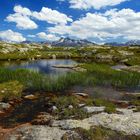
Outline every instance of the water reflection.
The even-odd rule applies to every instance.
[[[70,65],[77,64],[77,62],[72,60],[66,59],[68,60],[59,60],[52,59],[48,60],[43,60],[29,61],[25,61],[27,62],[23,61],[14,63],[12,62],[8,62],[1,64],[1,66],[14,70],[20,68],[28,69],[34,71],[42,73],[50,74],[51,76],[51,74],[54,75],[60,75],[68,72],[72,70],[68,69],[58,68],[51,67],[54,65]]]

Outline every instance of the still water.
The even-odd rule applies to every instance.
[[[59,68],[55,68],[52,66],[57,65],[72,65],[77,64],[77,62],[73,60],[67,59],[55,60],[57,59],[50,59],[48,60],[42,60],[28,61],[12,62],[2,62],[4,63],[0,65],[2,66],[13,70],[18,69],[28,69],[32,71],[43,73],[51,75],[59,75],[64,74],[71,71],[70,69]]]

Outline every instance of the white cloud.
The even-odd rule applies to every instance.
[[[27,8],[20,6],[22,5],[18,5],[14,7],[14,11],[17,13],[19,13],[23,15],[30,16],[31,16],[32,12]]]
[[[59,39],[59,37],[58,37],[53,34],[46,34],[45,32],[41,32],[36,35],[41,39],[51,41],[55,41]]]
[[[8,30],[4,31],[0,31],[0,38],[6,41],[15,42],[21,42],[26,40],[27,39],[23,37],[22,34],[18,33],[19,32],[14,32],[11,30]]]
[[[50,9],[46,7],[43,7],[40,12],[33,12],[32,16],[37,19],[43,21],[45,21],[52,24],[67,24],[67,22],[72,22],[73,20],[66,15],[55,10]]]
[[[128,0],[66,0],[69,1],[70,5],[71,8],[78,9],[90,9],[91,8],[98,9],[108,6],[114,6],[126,1],[130,1]],[[61,1],[61,2],[65,0],[59,0],[57,1]]]
[[[119,11],[117,9],[113,9],[109,11],[107,11],[104,13],[87,13],[85,17],[80,18],[80,19],[75,21],[70,25],[69,26],[67,25],[60,26],[58,25],[54,27],[51,27],[47,30],[51,33],[62,35],[66,35],[83,39],[93,39],[91,40],[97,39],[101,41],[105,41],[108,39],[116,39],[120,38],[125,39],[139,39],[140,35],[140,12],[136,12],[130,9],[123,9]]]
[[[34,29],[38,28],[38,25],[32,20],[35,19],[42,21],[46,21],[47,23],[54,24],[67,24],[67,22],[72,22],[72,19],[70,18],[66,15],[55,10],[50,9],[46,7],[43,7],[40,12],[32,11],[30,9],[23,7],[19,5],[16,5],[14,8],[14,12],[16,13],[12,14],[11,14],[7,16],[6,21],[11,22],[15,22],[17,27],[17,28],[25,30],[26,29]]]
[[[9,22],[15,22],[17,27],[20,29],[24,29],[22,30],[29,29],[34,29],[38,28],[38,25],[27,16],[23,15],[19,13],[14,13],[16,14],[11,14],[5,19]]]
[[[30,17],[32,13],[28,8],[24,8],[19,5],[15,6],[14,9],[15,13],[14,14],[10,14],[6,19],[6,21],[11,22],[15,22],[17,27],[20,29],[24,29],[22,30],[29,29],[34,29],[38,28],[38,26],[34,21],[30,19]]]

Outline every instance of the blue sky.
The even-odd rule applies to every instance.
[[[124,42],[130,40],[139,40],[140,34],[140,0],[23,0],[0,0],[0,38],[7,41],[14,41],[19,42],[27,40],[40,41],[53,41],[57,40],[61,37],[68,37],[80,39],[86,39],[95,42],[100,43],[117,41],[118,42]]]

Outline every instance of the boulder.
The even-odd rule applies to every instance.
[[[33,100],[37,99],[37,97],[36,96],[31,94],[32,95],[28,95],[24,96],[24,99]]]
[[[55,106],[52,106],[51,110],[54,111],[58,110],[59,109]]]
[[[87,107],[89,106],[85,106],[83,109],[85,112],[90,113],[97,113],[102,112],[106,109],[105,108],[104,106],[100,107],[92,106]]]
[[[77,96],[86,97],[90,96],[86,93],[72,93],[72,95]]]
[[[69,109],[73,109],[73,106],[71,105],[68,106]]]

